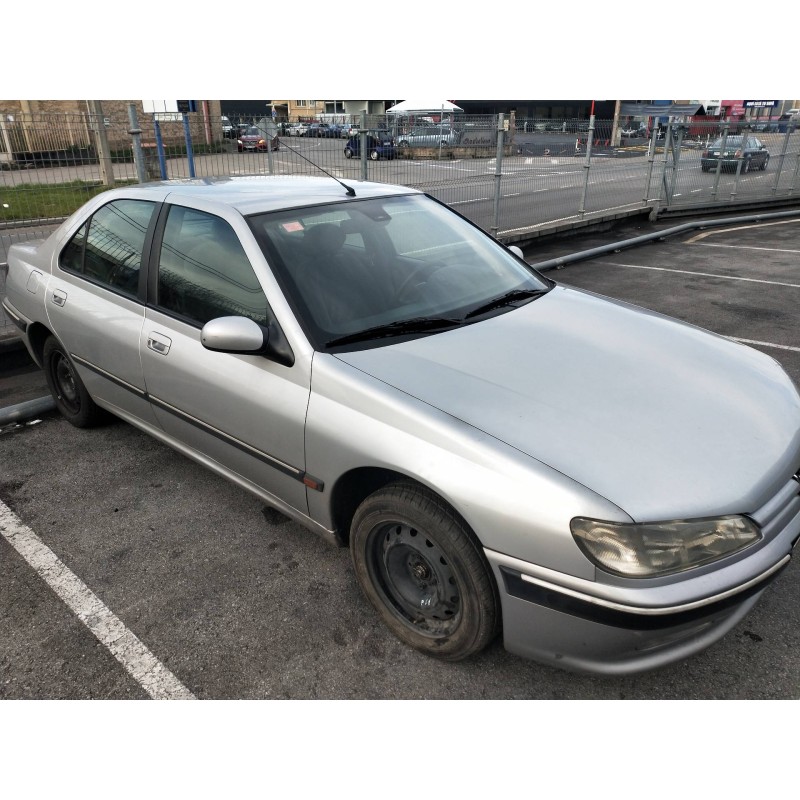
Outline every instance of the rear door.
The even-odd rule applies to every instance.
[[[109,405],[121,416],[132,415],[151,424],[155,422],[147,399],[138,348],[144,317],[144,294],[143,253],[147,252],[154,228],[159,203],[141,199],[117,199],[100,207],[72,235],[58,253],[47,290],[46,307],[51,329],[66,348],[91,396],[97,401]]]
[[[177,204],[167,206],[157,233],[145,323],[141,333],[142,366],[154,412],[164,431],[225,471],[235,480],[253,485],[306,514],[307,510],[304,480],[304,426],[310,388],[310,365],[298,362],[288,367],[259,355],[242,355],[208,351],[201,343],[201,328],[208,320],[222,316],[245,316],[266,327],[272,317],[268,299],[250,260],[254,258],[266,269],[265,262],[244,221],[239,216],[236,227],[198,202],[196,208]]]

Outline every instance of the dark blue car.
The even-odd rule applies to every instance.
[[[396,149],[394,141],[391,135],[388,131],[373,131],[367,134],[367,152],[370,159],[377,160],[381,158],[392,159],[396,158]],[[344,149],[345,158],[360,157],[360,134],[349,138]]]

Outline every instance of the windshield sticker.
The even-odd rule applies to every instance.
[[[303,231],[304,227],[300,221],[294,221],[283,223],[281,227],[288,232],[294,232]]]

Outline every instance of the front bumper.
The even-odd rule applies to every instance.
[[[620,675],[658,668],[698,653],[724,636],[747,615],[772,580],[776,578],[791,561],[791,552],[800,537],[800,497],[794,478],[776,497],[780,502],[771,501],[762,509],[771,516],[768,522],[760,521],[765,539],[749,554],[727,565],[661,580],[622,580],[615,584],[579,579],[485,549],[499,589],[502,606],[504,645],[512,653],[558,667],[583,672]]]

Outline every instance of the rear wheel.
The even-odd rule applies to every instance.
[[[60,343],[52,336],[46,340],[43,351],[43,362],[46,381],[59,411],[69,422],[77,427],[90,427],[103,420],[106,413],[95,404],[77,373],[73,363]]]
[[[351,528],[351,552],[357,578],[363,592],[392,632],[408,645],[428,655],[450,661],[462,660],[483,650],[496,635],[500,623],[499,601],[494,580],[477,538],[447,504],[429,490],[408,482],[399,482],[390,485],[367,498],[357,510]]]
[[[379,154],[377,150],[373,150],[370,154],[370,159],[374,161],[380,160],[379,159]]]
[[[348,147],[347,146],[344,150],[344,154],[346,158],[350,159],[353,155],[353,151]]]

